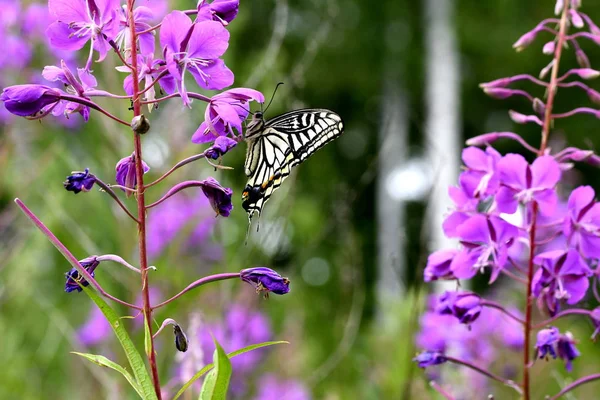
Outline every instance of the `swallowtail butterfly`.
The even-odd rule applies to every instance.
[[[245,136],[245,140],[248,144],[245,163],[245,173],[249,178],[246,186],[242,194],[242,205],[248,214],[249,221],[251,225],[253,215],[257,213],[259,218],[264,205],[290,173],[292,168],[301,163],[319,149],[342,134],[344,126],[341,118],[338,114],[326,109],[302,109],[285,113],[267,121],[264,120],[262,112],[255,112],[251,121],[248,125]]]

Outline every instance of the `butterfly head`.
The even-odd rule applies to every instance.
[[[245,138],[248,139],[260,132],[261,132],[265,124],[263,112],[258,111],[253,114],[252,120],[248,124],[246,128]]]

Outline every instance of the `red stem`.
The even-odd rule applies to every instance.
[[[523,395],[524,400],[530,400],[530,376],[529,372],[532,322],[532,283],[534,272],[534,266],[533,261],[535,254],[535,238],[538,207],[537,203],[533,202],[531,210],[531,222],[529,235],[530,245],[530,250],[528,266],[528,272],[524,335],[525,339],[523,357]],[[567,19],[570,0],[565,0],[560,21],[559,33],[557,33],[558,39],[554,57],[555,62],[552,68],[550,82],[548,88],[548,97],[546,102],[545,115],[542,131],[542,137],[538,156],[542,156],[547,148],[549,134],[552,121],[552,112],[554,101],[558,86],[558,71],[563,47],[566,39]]]
[[[135,163],[137,190],[138,220],[139,244],[139,253],[142,284],[143,312],[149,333],[150,349],[148,353],[148,360],[151,371],[153,383],[158,400],[162,400],[160,384],[156,361],[152,331],[153,327],[152,322],[152,307],[150,303],[148,276],[148,266],[146,248],[146,208],[144,192],[145,188],[143,180],[144,176],[142,161],[141,138],[139,133],[134,131]],[[134,117],[141,115],[141,110],[137,56],[137,36],[134,19],[134,4],[135,0],[127,0],[128,14],[131,42],[130,47],[133,93],[132,97],[133,101],[133,109]]]

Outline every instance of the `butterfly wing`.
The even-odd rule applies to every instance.
[[[248,140],[248,147],[245,165],[245,172],[249,179],[242,195],[243,201],[242,205],[248,213],[250,221],[254,213],[260,214],[265,203],[291,172],[291,168],[302,162],[320,148],[342,134],[343,130],[343,123],[339,115],[326,109],[303,109],[286,113],[267,121],[261,131]]]

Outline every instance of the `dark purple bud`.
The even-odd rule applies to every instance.
[[[417,362],[420,368],[425,368],[431,366],[443,364],[447,361],[446,357],[442,353],[438,352],[427,351],[417,355],[413,360],[413,361]]]
[[[206,157],[213,159],[217,159],[227,153],[231,149],[237,145],[236,141],[228,137],[224,136],[218,136],[215,140],[213,145],[204,152]]]
[[[572,361],[576,358],[580,356],[580,353],[575,346],[576,342],[570,332],[566,332],[564,335],[560,335],[557,345],[558,357],[565,361],[565,366],[567,371],[571,372],[572,368]]]
[[[555,327],[551,327],[544,329],[540,330],[537,335],[536,350],[537,357],[541,359],[546,358],[550,355],[555,359],[557,356],[555,349],[555,345],[556,345],[559,339],[559,330]]]
[[[438,298],[438,303],[436,307],[436,312],[443,315],[447,314],[455,316],[462,324],[469,324],[475,321],[479,316],[482,309],[480,296],[470,292],[451,292],[447,291]]]
[[[590,68],[591,64],[587,56],[583,50],[579,49],[577,49],[575,53],[576,55],[576,59],[579,66],[583,68]]]
[[[532,104],[534,112],[538,115],[542,116],[546,115],[545,114],[546,107],[543,101],[538,98],[534,98],[533,104]]]
[[[257,293],[264,293],[267,298],[269,293],[272,292],[279,295],[285,294],[289,292],[289,286],[290,282],[288,278],[283,277],[273,270],[266,267],[256,267],[242,270],[240,273],[240,278],[244,281],[254,285]]]
[[[440,279],[456,279],[450,268],[453,259],[459,251],[451,248],[450,250],[440,250],[433,253],[429,256],[424,272],[424,281],[428,282]]]
[[[8,111],[16,115],[26,117],[33,116],[41,111],[46,107],[52,104],[59,102],[61,98],[61,92],[55,89],[43,85],[29,84],[24,85],[18,85],[5,88],[0,96],[0,101],[3,101],[5,106]]]
[[[233,193],[232,189],[221,186],[218,181],[211,177],[210,177],[202,181],[202,189],[209,201],[213,209],[219,215],[226,217],[228,217],[233,207],[231,199]]]
[[[82,191],[86,192],[90,190],[93,186],[96,181],[96,177],[92,174],[89,173],[89,168],[86,168],[84,172],[76,171],[72,172],[73,175],[67,176],[66,180],[63,185],[67,191],[71,191],[76,194]]]
[[[201,0],[198,4],[198,20],[204,20],[211,19],[220,22],[225,26],[235,18],[238,12],[239,6],[239,0],[215,0],[209,3],[205,0]]]
[[[71,292],[75,290],[79,292],[83,290],[81,286],[88,286],[89,284],[79,273],[76,268],[72,268],[66,275],[65,292]],[[86,258],[78,261],[93,278],[95,275],[94,271],[100,262],[97,260],[97,256],[91,256]]]
[[[116,171],[116,176],[115,181],[120,185],[132,189],[136,189],[137,180],[135,168],[135,153],[132,153],[131,155],[120,160],[117,164],[115,169]],[[143,170],[145,174],[150,170],[149,166],[143,161],[142,162]],[[132,192],[124,190],[128,198],[132,193]]]
[[[179,325],[175,324],[174,326],[175,344],[176,348],[181,352],[185,352],[187,351],[189,342],[186,335],[183,331]]]

